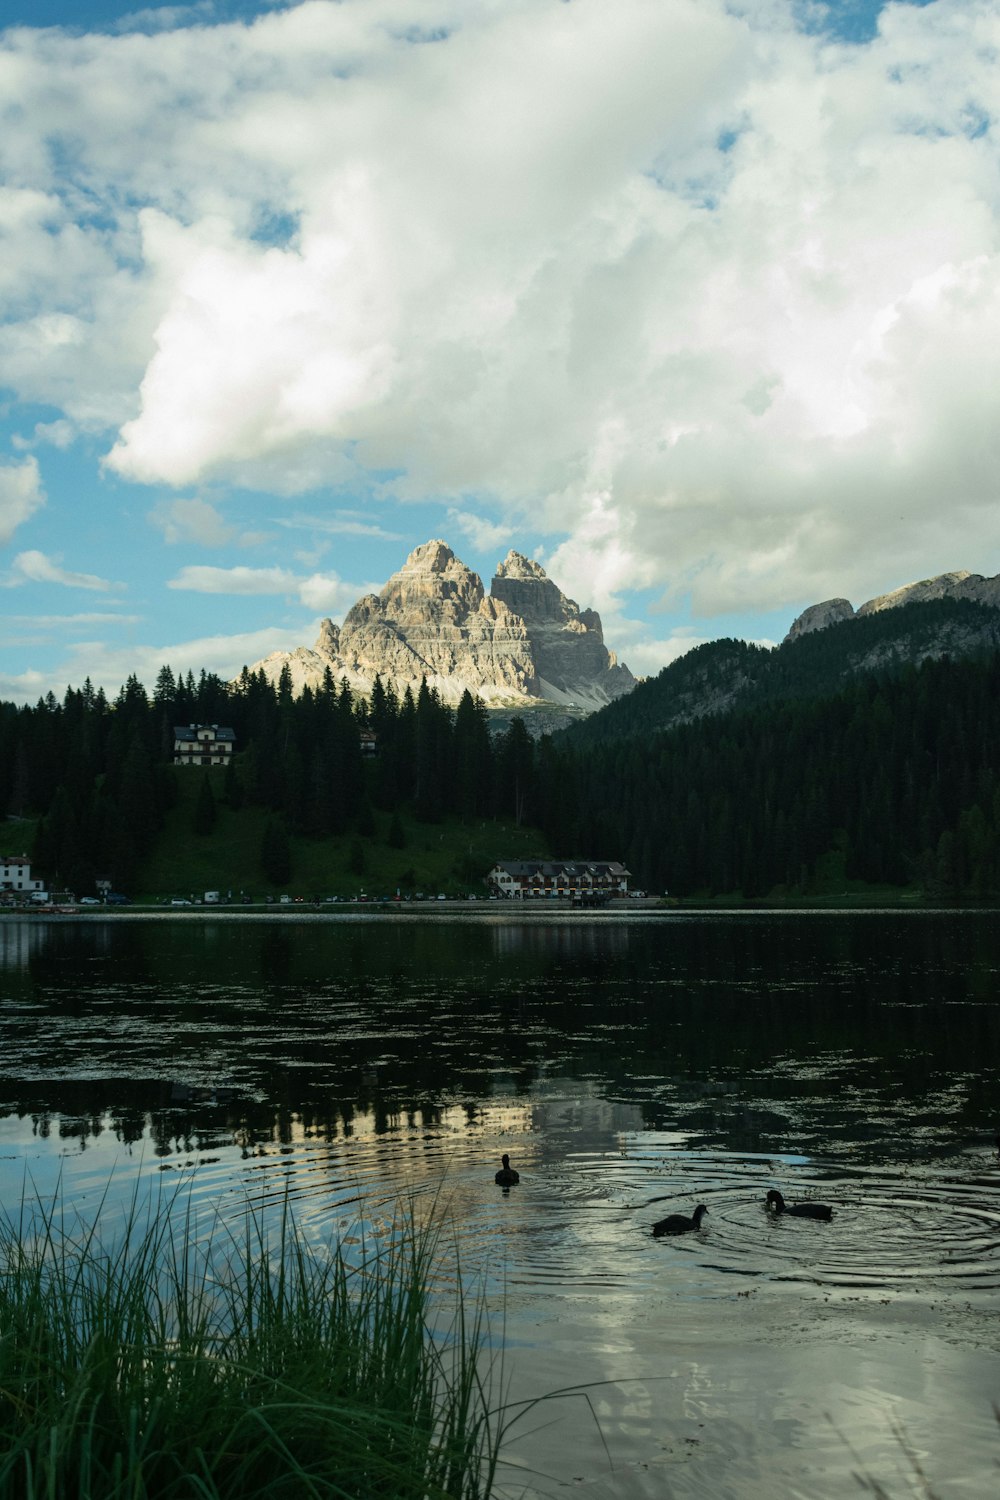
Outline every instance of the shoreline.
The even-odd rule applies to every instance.
[[[583,920],[620,919],[696,915],[832,915],[852,913],[951,914],[1000,910],[1000,901],[924,901],[915,896],[894,900],[876,896],[864,899],[844,896],[734,902],[700,902],[657,898],[617,899],[598,906],[581,906],[562,899],[539,901],[469,901],[463,898],[418,901],[386,900],[274,903],[192,903],[186,906],[137,902],[125,906],[85,907],[79,905],[0,907],[0,921],[29,919],[33,921],[113,921],[155,918],[187,921],[259,919],[351,920],[361,918],[398,918],[415,921],[444,916],[451,918],[521,920],[544,919],[555,915]]]

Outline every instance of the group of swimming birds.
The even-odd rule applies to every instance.
[[[777,1214],[786,1214],[792,1217],[830,1222],[834,1212],[830,1205],[812,1201],[787,1204],[781,1192],[772,1188],[766,1195],[766,1208]],[[680,1214],[672,1214],[653,1224],[651,1233],[656,1237],[679,1234],[700,1230],[702,1219],[708,1211],[707,1205],[699,1204],[690,1217]],[[495,1183],[503,1188],[519,1184],[519,1173],[510,1166],[509,1154],[504,1153],[501,1158],[501,1168],[495,1175]],[[998,1137],[998,1149],[1000,1149],[1000,1137]]]
[[[780,1190],[770,1189],[766,1197],[766,1208],[778,1215],[785,1214],[791,1217],[829,1222],[833,1215],[832,1206],[815,1201],[787,1204]],[[700,1230],[702,1217],[708,1212],[706,1205],[698,1204],[691,1217],[680,1214],[672,1214],[654,1224],[651,1229],[654,1236],[673,1235]]]

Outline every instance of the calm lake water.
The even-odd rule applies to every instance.
[[[578,1491],[596,1497],[838,1497],[859,1494],[858,1475],[876,1478],[893,1497],[922,1494],[916,1463],[940,1498],[996,1494],[1000,1468],[1000,1166],[993,1140],[1000,1123],[1000,921],[995,913],[514,915],[489,910],[472,916],[188,916],[0,919],[0,1192],[9,1211],[26,1191],[61,1194],[83,1213],[111,1212],[135,1190],[180,1185],[197,1206],[238,1220],[248,1200],[266,1214],[290,1197],[303,1231],[320,1243],[384,1228],[401,1200],[442,1211],[466,1276],[484,1286],[509,1400],[569,1392],[524,1416],[511,1432],[500,1489],[508,1497]],[[769,1218],[762,1203],[769,1187],[834,1205],[832,1224]],[[654,1219],[708,1205],[702,1231],[676,1240],[650,1237]],[[491,1180],[504,1150],[521,1172],[520,1186],[503,1193]]]

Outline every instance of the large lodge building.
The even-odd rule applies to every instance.
[[[492,890],[505,897],[515,899],[529,899],[559,897],[590,901],[628,895],[629,872],[622,863],[615,861],[554,861],[499,861],[489,872],[487,880]]]

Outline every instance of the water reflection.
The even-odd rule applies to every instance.
[[[83,1121],[111,1112],[125,1139],[135,1139],[147,1116],[174,1118],[193,1102],[197,1119],[230,1120],[252,1140],[271,1136],[273,1119],[303,1115],[332,1130],[370,1112],[388,1133],[410,1111],[430,1115],[453,1101],[532,1096],[553,1072],[636,1108],[649,1129],[682,1128],[707,1147],[740,1151],[801,1150],[929,1159],[993,1128],[1000,1040],[992,917],[871,918],[715,918],[630,924],[602,919],[543,922],[328,924],[294,921],[122,922],[0,921],[6,968],[0,1008],[5,1067],[0,1106],[19,1113],[42,1108]]]
[[[390,1222],[401,1195],[423,1212],[444,1205],[465,1267],[486,1276],[521,1394],[598,1380],[591,1406],[559,1408],[558,1479],[615,1495],[733,1495],[855,1493],[851,1456],[824,1413],[848,1427],[860,1460],[890,1484],[896,1471],[890,1413],[928,1446],[935,1488],[944,1496],[949,1457],[966,1473],[991,1475],[995,1444],[988,1400],[1000,1393],[995,1327],[1000,1295],[1000,1175],[993,1140],[1000,1087],[999,939],[994,914],[540,919],[510,922],[491,910],[466,921],[280,919],[0,921],[0,1191],[15,1203],[26,1179],[51,1192],[59,1178],[81,1206],[97,1204],[113,1176],[124,1198],[137,1178],[183,1186],[197,1204],[229,1216],[290,1201],[315,1241]],[[832,1224],[774,1220],[763,1208],[768,1187],[834,1203]],[[705,1231],[674,1244],[651,1240],[653,1220],[706,1202]],[[518,1440],[517,1460],[543,1469],[553,1461],[551,1437]],[[504,1195],[491,1181],[503,1149],[522,1173],[518,1189]],[[608,1479],[606,1441],[617,1466]]]

